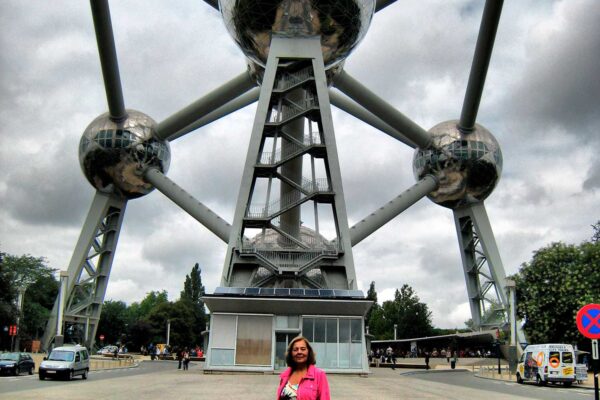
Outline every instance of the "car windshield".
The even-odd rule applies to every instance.
[[[56,350],[52,351],[52,352],[48,358],[48,360],[55,361],[73,361],[74,357],[74,352],[68,351]]]
[[[0,360],[6,360],[17,361],[18,359],[18,354],[16,353],[2,353],[4,354],[0,354]]]

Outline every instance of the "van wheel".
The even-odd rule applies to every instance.
[[[88,371],[86,370],[85,369],[82,375],[82,379],[85,380],[88,378]]]
[[[519,373],[516,374],[516,379],[517,383],[521,384],[523,383],[523,379],[521,377]]]
[[[68,375],[67,380],[73,380],[75,375],[73,370],[71,370]]]
[[[573,382],[564,382],[563,384],[565,388],[571,387],[572,383]]]

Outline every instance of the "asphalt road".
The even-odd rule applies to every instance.
[[[42,388],[51,388],[63,385],[82,385],[87,382],[79,376],[75,377],[74,381],[56,380],[48,378],[41,382],[37,374],[30,376],[25,373],[18,376],[0,376],[0,399],[5,394],[12,392],[19,392],[39,389]],[[117,378],[124,378],[147,374],[153,374],[174,369],[177,369],[177,361],[158,361],[154,362],[143,362],[137,367],[91,371],[89,373],[88,380],[98,381]],[[200,367],[191,362],[190,370],[197,369]]]
[[[277,375],[267,374],[203,374],[202,363],[191,363],[189,371],[177,370],[177,363],[168,361],[141,362],[138,367],[90,372],[88,381],[78,377],[72,381],[39,381],[38,376],[21,375],[17,377],[0,377],[0,399],[40,400],[53,399],[111,400],[115,399],[134,400],[162,400],[174,398],[178,400],[209,398],[257,400],[273,400],[279,379]],[[406,370],[382,368],[373,370],[369,377],[330,374],[328,378],[333,400],[351,399],[372,400],[393,399],[462,400],[466,399],[511,400],[538,399],[551,400],[593,400],[593,390],[547,386],[541,387],[477,378],[467,371],[422,371],[406,375]]]
[[[503,393],[532,399],[555,400],[581,400],[594,399],[594,394],[593,390],[577,388],[566,388],[561,385],[551,385],[539,387],[534,384],[519,384],[515,382],[509,382],[475,377],[471,372],[465,371],[458,370],[454,371],[411,372],[407,375],[411,377],[423,381],[440,383],[465,388],[471,388],[498,393]]]

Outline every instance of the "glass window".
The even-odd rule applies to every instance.
[[[329,343],[337,343],[338,336],[337,325],[338,320],[336,319],[327,319],[326,322],[326,342]]]
[[[350,320],[351,328],[351,341],[354,343],[360,343],[362,340],[362,324],[360,319],[352,319]]]
[[[213,323],[211,329],[212,333],[219,333],[212,335],[210,339],[212,348],[226,348],[235,349],[236,320],[236,315],[224,315],[216,314],[212,316]]]
[[[314,326],[314,319],[312,318],[303,318],[302,329],[302,335],[307,338],[310,342],[313,342],[314,336],[313,330]]]
[[[314,340],[312,340],[316,343],[324,343],[325,341],[325,328],[326,326],[325,319],[320,318],[316,318],[314,324]]]
[[[211,351],[211,364],[217,366],[230,366],[234,365],[234,349],[217,349],[213,348]]]
[[[562,352],[562,362],[565,364],[572,364],[573,362],[573,353],[569,352]]]
[[[349,343],[350,341],[350,320],[348,319],[340,319],[339,322],[339,342],[342,343]]]
[[[236,365],[271,365],[272,335],[272,316],[259,316],[239,315],[237,326],[236,357],[235,359]]]

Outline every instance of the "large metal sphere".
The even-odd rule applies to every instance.
[[[165,174],[170,166],[170,150],[168,142],[159,139],[156,134],[156,122],[148,116],[135,110],[127,110],[128,117],[124,120],[116,122],[111,119],[108,114],[104,114],[95,119],[85,130],[81,139],[79,149],[79,161],[86,178],[97,189],[106,193],[117,193],[127,198],[138,198],[148,193],[154,188],[142,178],[143,170],[148,167],[155,167]]]
[[[219,6],[228,30],[245,55],[258,64],[264,67],[266,63],[270,46],[271,34],[294,37],[304,37],[320,35],[324,61],[326,69],[336,65],[349,55],[366,33],[374,12],[375,0],[219,0]]]
[[[428,195],[431,200],[440,205],[453,209],[482,201],[490,195],[495,187],[500,177],[502,169],[502,154],[498,143],[491,133],[480,125],[476,124],[475,129],[468,133],[461,132],[458,127],[458,121],[446,121],[435,126],[429,131],[433,136],[432,146],[425,150],[418,149],[415,153],[413,161],[413,171],[416,179],[421,180],[426,174],[431,174],[437,177],[439,181],[439,188]]]

